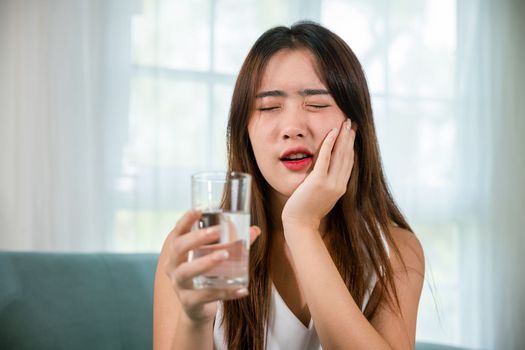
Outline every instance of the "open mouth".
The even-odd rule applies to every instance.
[[[304,153],[294,153],[296,154],[291,154],[287,156],[281,158],[281,161],[299,161],[303,160],[307,158],[312,158],[312,155]]]
[[[313,155],[305,153],[295,153],[284,156],[280,159],[284,166],[290,170],[296,171],[298,170],[302,170],[308,167],[312,163],[313,159]]]

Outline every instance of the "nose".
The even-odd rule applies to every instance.
[[[302,138],[304,137],[304,133],[301,129],[295,128],[288,128],[284,130],[283,131],[283,137],[284,139],[297,138]]]
[[[281,124],[281,135],[283,139],[287,139],[302,138],[306,136],[307,130],[307,126],[305,118],[300,108],[293,108],[295,109],[290,109],[282,115]]]

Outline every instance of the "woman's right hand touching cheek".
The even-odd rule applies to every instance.
[[[228,258],[228,251],[220,250],[188,262],[188,254],[190,250],[196,249],[203,245],[218,241],[220,234],[219,225],[191,232],[192,225],[202,216],[201,212],[194,210],[190,210],[179,220],[171,233],[171,246],[168,251],[169,255],[165,267],[165,271],[168,276],[183,309],[182,317],[195,324],[205,324],[214,320],[216,312],[216,301],[235,299],[246,296],[248,292],[246,288],[212,289],[193,289],[193,278],[206,272],[219,264]],[[253,225],[250,229],[250,244],[260,235],[260,229]]]

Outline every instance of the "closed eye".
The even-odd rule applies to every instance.
[[[271,111],[279,108],[279,106],[272,106],[270,107],[262,107],[256,109],[259,111]]]
[[[306,106],[317,109],[321,109],[329,107],[329,105],[315,104],[309,104]]]

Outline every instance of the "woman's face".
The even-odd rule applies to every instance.
[[[257,164],[263,176],[277,194],[288,199],[313,168],[321,145],[328,132],[334,128],[340,128],[346,117],[339,108],[316,72],[315,57],[307,49],[284,49],[279,51],[270,59],[263,75],[261,85],[257,92],[255,106],[248,123],[248,131]]]

